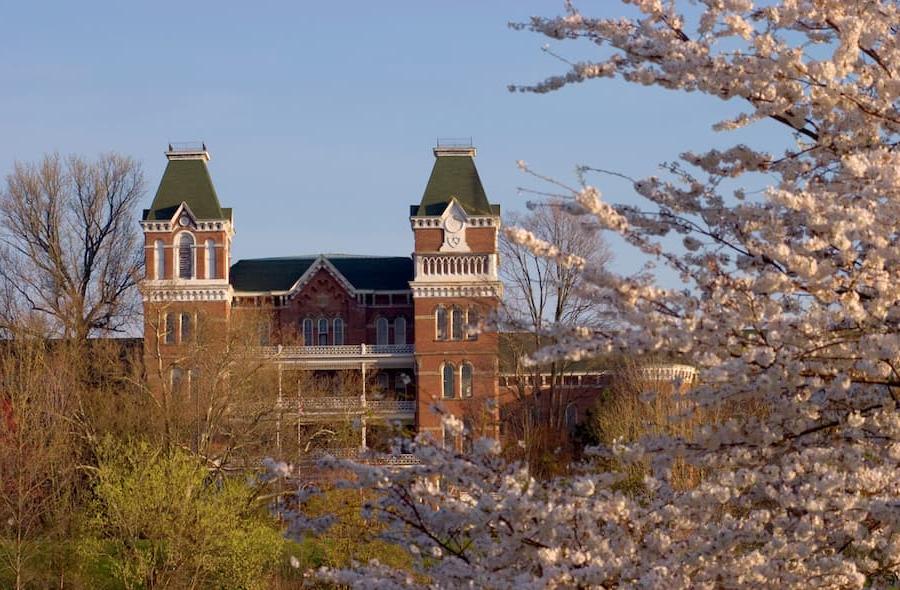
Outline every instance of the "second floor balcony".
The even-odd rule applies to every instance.
[[[324,421],[343,418],[351,418],[359,416],[366,416],[383,419],[415,420],[416,402],[412,400],[380,399],[367,399],[361,396],[345,396],[301,397],[286,398],[282,400],[280,410],[290,412],[296,412],[302,421]]]
[[[261,347],[261,351],[264,356],[279,363],[301,365],[305,368],[320,368],[324,369],[357,367],[363,364],[379,368],[410,368],[414,366],[414,344],[386,344],[382,345],[362,344],[353,345],[291,346],[269,346]]]

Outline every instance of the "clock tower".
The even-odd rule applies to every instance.
[[[166,154],[168,162],[151,207],[143,211],[141,224],[145,239],[145,276],[140,285],[144,308],[144,331],[145,365],[150,372],[155,367],[160,367],[164,375],[173,379],[186,369],[177,365],[185,345],[192,342],[201,326],[208,330],[218,325],[225,326],[230,314],[232,289],[229,283],[230,249],[234,230],[231,209],[221,207],[207,167],[210,157],[205,144],[170,146]]]
[[[434,149],[435,163],[420,203],[411,207],[410,221],[415,240],[412,289],[415,319],[415,352],[418,380],[416,420],[418,431],[429,433],[437,442],[463,450],[467,441],[442,428],[440,413],[435,406],[462,419],[470,436],[497,435],[498,419],[498,334],[485,329],[485,321],[497,310],[502,289],[498,274],[498,233],[500,226],[500,206],[489,203],[474,163],[476,151],[472,144],[439,143]]]

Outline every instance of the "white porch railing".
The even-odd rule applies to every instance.
[[[371,413],[377,415],[391,415],[414,416],[416,408],[416,402],[412,400],[364,400],[357,396],[329,396],[325,397],[306,397],[287,399],[282,400],[281,410],[296,410],[302,414],[325,414],[329,415],[340,414]]]
[[[414,353],[414,344],[391,344],[383,345],[359,344],[357,345],[305,346],[268,346],[260,347],[262,354],[268,357],[355,357],[397,355],[409,355]]]
[[[383,454],[355,447],[343,448],[323,449],[312,453],[300,459],[299,463],[311,464],[326,456],[331,456],[337,459],[353,460],[360,463],[373,465],[396,466],[408,466],[420,464],[421,462],[416,455],[407,453],[391,454]]]

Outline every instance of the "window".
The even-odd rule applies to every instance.
[[[154,244],[154,261],[155,279],[166,279],[166,262],[164,241],[160,240],[156,240]]]
[[[342,318],[335,318],[333,321],[333,345],[344,345],[344,323]]]
[[[394,344],[402,345],[406,344],[406,321],[404,317],[401,316],[394,319]]]
[[[442,373],[442,394],[444,398],[451,399],[455,397],[455,369],[453,365],[449,363],[443,364]]]
[[[192,338],[193,333],[192,324],[192,319],[191,314],[187,313],[181,313],[181,334],[180,338],[182,343],[189,342]]]
[[[188,233],[184,233],[179,237],[178,244],[178,252],[179,278],[184,279],[189,279],[193,278],[193,247],[194,241],[192,236]]]
[[[472,452],[473,448],[474,432],[474,428],[472,420],[470,417],[464,417],[463,420],[464,431],[462,437],[462,452],[467,454]]]
[[[448,449],[457,450],[457,437],[452,428],[448,425],[444,423],[442,435],[443,441],[443,448]]]
[[[215,243],[213,239],[207,239],[205,245],[205,261],[206,279],[212,279],[217,278],[217,257]]]
[[[436,340],[446,340],[448,332],[447,329],[447,310],[443,307],[437,307],[435,311],[436,331]]]
[[[453,340],[458,340],[462,339],[463,327],[463,314],[461,309],[454,306],[451,310],[451,333],[450,338]]]
[[[466,338],[470,340],[477,340],[479,330],[480,329],[479,322],[479,314],[477,308],[471,306],[468,310],[466,333]]]
[[[303,344],[309,346],[313,344],[313,321],[309,318],[305,318],[302,323],[303,337]]]
[[[165,316],[165,344],[175,344],[176,340],[176,314],[172,313],[167,313]]]
[[[388,328],[389,326],[387,318],[381,317],[376,320],[376,345],[384,345],[388,344]]]
[[[574,430],[577,424],[578,415],[577,406],[573,403],[569,403],[565,410],[565,414],[564,418],[566,427],[570,430]]]
[[[328,320],[324,318],[320,318],[318,321],[318,345],[323,346],[328,345]]]
[[[461,365],[460,372],[460,397],[465,398],[471,397],[472,395],[473,368],[471,364],[466,362]]]
[[[182,368],[178,367],[172,367],[170,375],[170,381],[171,389],[173,394],[177,394],[181,392],[182,387],[184,379],[184,372]]]

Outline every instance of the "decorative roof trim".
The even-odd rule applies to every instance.
[[[443,218],[443,214],[440,216],[412,216],[409,218],[412,229],[431,228],[442,229]],[[500,216],[467,216],[467,227],[500,227]]]
[[[319,269],[324,268],[333,276],[350,295],[356,296],[356,289],[344,275],[323,255],[319,255],[316,259],[302,275],[298,279],[291,288],[283,293],[291,296],[299,292],[309,282]]]
[[[414,298],[455,298],[478,297],[501,297],[503,292],[502,284],[498,282],[470,284],[466,285],[424,285],[420,283],[410,282]]]
[[[172,284],[171,280],[164,286],[160,286],[141,284],[142,298],[144,302],[231,302],[233,295],[233,291],[230,285],[204,285],[188,284],[182,285]]]
[[[170,232],[176,228],[176,221],[183,213],[187,213],[190,218],[195,231],[226,231],[232,237],[234,233],[233,224],[228,220],[219,219],[199,220],[185,200],[183,200],[172,216],[168,221],[148,220],[142,220],[140,223],[145,233],[154,232]]]

